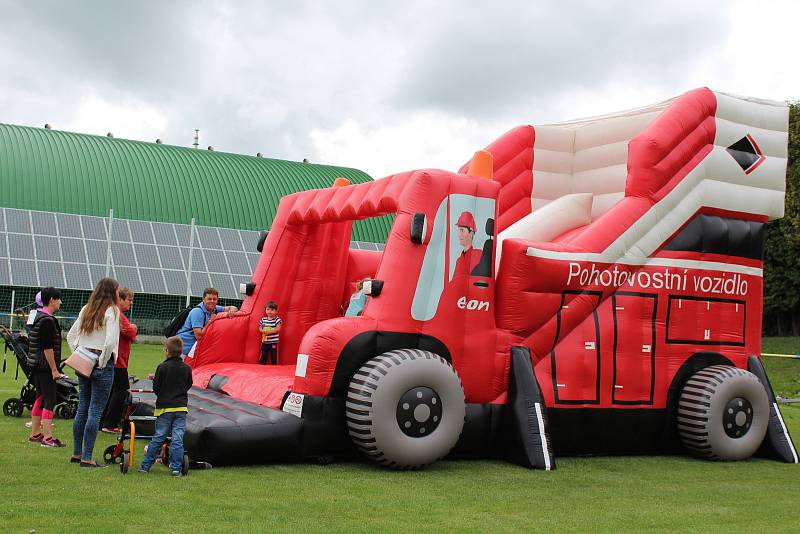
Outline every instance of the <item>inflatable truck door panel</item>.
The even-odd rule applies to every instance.
[[[496,204],[495,199],[454,193],[443,199],[437,210],[411,307],[411,317],[418,321],[426,321],[422,331],[444,341],[453,356],[453,363],[462,380],[468,401],[472,402],[492,400],[493,388],[486,385],[495,372],[496,334],[494,316],[494,225]]]
[[[655,382],[656,332],[656,315],[658,299],[656,294],[625,292],[612,293],[612,304],[614,328],[612,403],[617,404],[652,405]]]
[[[593,291],[565,291],[562,297],[562,304],[557,317],[557,328],[555,344],[551,353],[551,366],[555,404],[600,404],[600,376],[601,362],[599,321],[597,309],[601,301],[602,293]],[[579,324],[571,328],[563,318],[567,315],[585,317]]]
[[[667,343],[676,344],[745,346],[746,314],[746,301],[742,300],[705,297],[685,296],[673,296],[669,297],[669,309],[667,317]]]

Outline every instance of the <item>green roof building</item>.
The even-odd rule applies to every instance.
[[[269,227],[282,196],[299,191],[330,186],[336,177],[345,177],[352,183],[363,183],[373,178],[358,169],[295,162],[68,132],[4,124],[0,124],[0,206],[14,208],[99,216],[107,216],[112,207],[116,218],[188,224],[193,217],[197,225],[261,231]],[[391,224],[391,218],[379,218],[354,223],[353,241],[384,242]]]
[[[287,161],[15,125],[0,124],[0,321],[10,325],[17,308],[30,309],[37,289],[50,285],[64,289],[63,319],[73,318],[98,279],[109,274],[138,294],[132,314],[142,333],[155,333],[189,301],[197,302],[205,287],[215,286],[226,303],[234,303],[241,298],[240,286],[248,282],[260,256],[256,249],[260,231],[269,229],[282,196],[299,191],[331,186],[337,177],[345,177],[352,183],[362,183],[373,179],[358,169]],[[388,216],[354,222],[351,247],[381,250],[394,218]]]

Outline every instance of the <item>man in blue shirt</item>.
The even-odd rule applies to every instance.
[[[207,325],[210,321],[213,315],[224,312],[230,317],[234,315],[238,310],[235,306],[230,306],[224,307],[217,304],[219,297],[218,291],[214,288],[205,288],[203,295],[203,300],[194,308],[190,312],[186,320],[177,335],[183,342],[183,356],[191,354],[196,342],[202,339]]]

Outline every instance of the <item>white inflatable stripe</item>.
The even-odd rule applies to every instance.
[[[547,442],[541,410],[541,404],[537,402],[535,406],[537,417],[538,424],[539,428],[540,440],[542,444],[543,453],[545,465],[545,470],[551,470],[551,464],[549,456],[549,451],[547,446]]]
[[[776,403],[772,403],[782,427],[783,432],[786,438],[794,459],[793,463],[798,464],[798,456],[791,439],[786,428],[782,415]]]
[[[598,263],[621,264],[628,265],[678,267],[736,273],[761,277],[764,271],[760,268],[715,262],[667,258],[653,258],[631,257],[615,258],[611,255],[603,253],[578,253],[543,250],[528,246],[526,256],[568,261],[589,261]]]

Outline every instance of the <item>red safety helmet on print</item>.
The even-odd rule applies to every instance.
[[[457,227],[465,227],[469,229],[473,232],[477,231],[476,230],[476,225],[475,220],[472,214],[468,211],[463,211],[459,217],[456,224]]]

